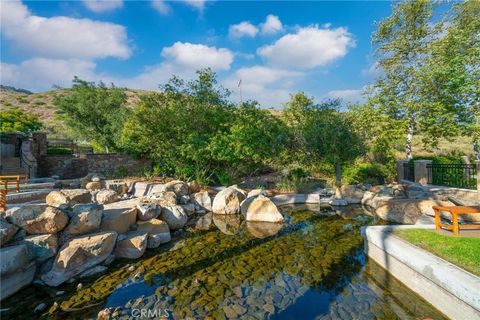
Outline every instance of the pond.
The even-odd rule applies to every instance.
[[[360,226],[379,222],[360,211],[336,212],[329,208],[310,210],[300,207],[282,209],[286,219],[285,225],[242,222],[238,216],[219,216],[208,214],[191,223],[184,231],[175,233],[171,243],[135,261],[116,261],[106,274],[88,279],[82,279],[83,287],[77,290],[76,283],[53,289],[49,288],[30,286],[2,303],[2,308],[9,308],[8,318],[30,318],[34,307],[43,301],[48,307],[41,317],[57,319],[80,318],[95,318],[100,310],[110,306],[120,318],[159,318],[166,315],[171,319],[388,319],[445,319],[443,315],[373,262],[367,261],[363,252],[363,241],[360,235]],[[52,306],[55,301],[59,306]]]

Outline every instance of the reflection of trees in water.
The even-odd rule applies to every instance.
[[[306,287],[319,286],[329,290],[339,290],[347,282],[346,274],[359,271],[360,264],[350,258],[362,244],[358,230],[353,232],[343,231],[344,221],[337,218],[321,218],[309,212],[295,214],[290,225],[279,231],[277,235],[261,239],[254,238],[243,227],[236,236],[228,236],[219,232],[206,232],[186,238],[184,246],[174,251],[160,253],[156,256],[138,263],[145,269],[144,278],[147,284],[157,286],[156,297],[158,301],[164,300],[162,305],[176,312],[176,316],[197,315],[208,314],[223,309],[225,302],[240,301],[233,289],[240,286],[245,295],[240,298],[241,305],[248,308],[252,301],[247,302],[249,288],[258,294],[257,304],[263,305],[265,296],[275,295],[276,290],[282,292],[282,298],[276,298],[285,304],[292,303],[297,295],[302,295]],[[125,281],[129,274],[122,269],[102,277],[88,288],[71,297],[70,306],[76,307],[106,298],[117,285]],[[289,283],[293,278],[298,281],[297,291],[288,287],[281,290],[275,285],[276,281]]]

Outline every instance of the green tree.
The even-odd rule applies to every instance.
[[[480,44],[479,36],[480,32],[480,1],[466,1],[453,4],[452,8],[437,26],[440,35],[431,44],[431,53],[420,73],[425,84],[423,94],[429,103],[441,109],[454,109],[456,123],[462,134],[471,137],[476,159],[480,159],[479,141],[480,137]]]
[[[39,130],[42,128],[42,124],[37,116],[32,114],[26,113],[19,109],[9,109],[11,110],[0,111],[0,133],[5,133],[20,132],[27,133]]]
[[[73,85],[66,95],[56,96],[54,100],[54,104],[59,110],[60,116],[77,137],[85,139],[106,150],[107,152],[121,149],[120,140],[123,124],[129,113],[129,109],[126,106],[126,95],[123,89],[116,88],[113,84],[109,87],[102,82],[96,84],[93,82],[88,82],[75,77],[73,80]]]
[[[341,165],[352,161],[362,154],[364,150],[363,144],[359,137],[354,131],[351,123],[349,119],[345,114],[338,111],[340,107],[340,100],[335,100],[327,101],[320,104],[315,104],[312,98],[308,97],[304,93],[300,92],[291,97],[285,108],[283,118],[290,130],[290,148],[293,155],[305,165],[313,167],[322,163],[334,165],[336,170],[336,178],[337,184],[341,184]]]
[[[405,122],[405,150],[407,159],[412,159],[412,143],[414,134],[422,131],[425,144],[435,145],[440,137],[449,138],[458,133],[456,125],[454,108],[445,105],[433,104],[425,98],[425,84],[422,75],[424,65],[431,52],[430,43],[437,35],[436,30],[431,23],[431,19],[433,8],[433,2],[425,0],[408,0],[394,5],[392,15],[379,23],[371,41],[375,47],[379,65],[383,72],[372,88],[372,95],[369,102],[391,118]]]

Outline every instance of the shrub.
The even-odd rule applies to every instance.
[[[72,154],[73,152],[71,148],[61,147],[55,147],[51,146],[53,147],[48,147],[47,152],[49,154],[55,154],[59,155],[64,154]]]
[[[42,124],[37,116],[32,114],[26,113],[19,109],[10,109],[12,110],[0,111],[0,133],[21,132],[27,133],[38,130],[42,128]]]
[[[375,163],[361,163],[353,166],[345,167],[343,174],[343,179],[345,183],[350,184],[367,183],[375,185],[379,184],[383,184],[388,181],[389,177],[389,173],[387,168],[383,165]]]

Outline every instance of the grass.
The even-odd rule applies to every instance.
[[[394,233],[407,241],[420,247],[456,265],[480,277],[480,238],[466,237],[459,237],[442,235],[437,233],[432,230],[420,229],[404,229],[402,230],[396,230]]]

